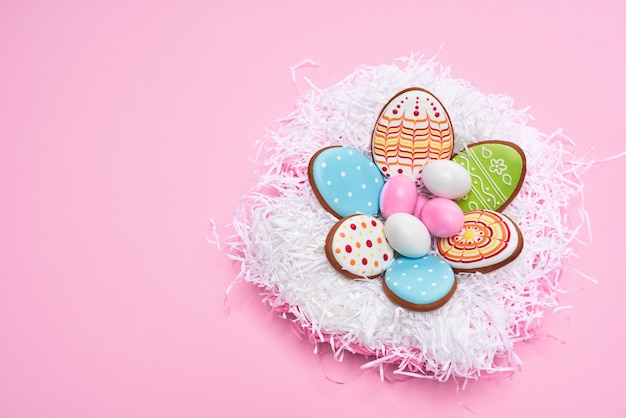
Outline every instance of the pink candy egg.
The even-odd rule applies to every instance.
[[[405,213],[412,214],[415,209],[418,196],[417,188],[414,180],[404,175],[396,175],[388,180],[384,185],[381,191],[380,198],[380,209],[383,217],[386,219],[394,213]]]
[[[413,215],[419,219],[421,215],[421,211],[424,205],[424,204],[430,200],[427,196],[420,194],[418,194],[415,208],[413,212]]]
[[[464,216],[462,210],[454,201],[444,198],[435,198],[426,202],[423,206],[420,214],[420,218],[428,230],[433,236],[442,238],[454,236],[460,232],[464,224]]]

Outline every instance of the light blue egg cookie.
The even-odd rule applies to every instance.
[[[456,289],[456,281],[453,270],[448,263],[437,257],[429,255],[419,258],[413,258],[401,257],[396,259],[386,271],[383,282],[383,288],[386,295],[395,303],[410,310],[423,311],[428,311],[436,309],[444,305],[450,298]]]
[[[336,217],[341,218],[356,214],[375,216],[379,210],[379,198],[384,181],[382,175],[371,159],[367,157],[355,149],[346,147],[329,147],[319,151],[310,159],[308,175],[309,180],[318,199],[324,208]]]

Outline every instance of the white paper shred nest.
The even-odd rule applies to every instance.
[[[238,279],[258,285],[262,290],[264,303],[290,321],[313,343],[329,343],[338,359],[345,350],[365,355],[363,367],[393,368],[393,373],[445,381],[450,377],[477,378],[499,372],[514,373],[521,363],[514,351],[514,343],[536,338],[541,318],[558,308],[561,272],[573,254],[570,244],[586,221],[582,207],[576,217],[582,220],[573,225],[567,216],[573,198],[582,197],[582,183],[578,177],[587,165],[570,155],[571,142],[558,132],[548,136],[527,125],[530,118],[526,111],[514,109],[512,99],[502,95],[485,95],[465,81],[450,77],[450,69],[420,55],[395,60],[392,65],[363,66],[333,87],[311,90],[298,99],[295,111],[288,116],[279,130],[270,133],[261,145],[268,154],[256,187],[242,199],[234,217],[235,238],[229,241],[229,255],[240,262],[241,270]],[[514,262],[489,274],[457,274],[458,289],[449,302],[440,309],[430,312],[413,312],[394,305],[383,293],[380,280],[348,280],[332,268],[326,258],[324,247],[327,234],[337,220],[323,209],[313,193],[307,177],[309,158],[321,148],[333,145],[355,147],[370,157],[371,134],[380,111],[393,95],[409,87],[422,87],[432,92],[446,107],[454,128],[456,154],[469,144],[490,139],[501,139],[517,143],[526,152],[527,175],[520,193],[504,212],[518,223],[526,244],[521,254]]]

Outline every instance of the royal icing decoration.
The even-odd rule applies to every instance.
[[[519,146],[510,142],[500,141],[485,141],[471,145],[464,151],[453,157],[453,161],[458,163],[469,172],[472,182],[471,189],[467,196],[457,201],[464,212],[472,210],[487,209],[498,211],[503,210],[517,194],[524,180],[526,169],[525,155]]]
[[[381,275],[394,259],[394,251],[385,238],[383,222],[371,216],[363,215],[354,215],[338,221],[328,234],[326,242],[326,254],[331,264],[339,271],[350,278],[373,278]]]
[[[488,210],[468,211],[464,215],[465,222],[462,229],[456,236],[438,239],[436,247],[438,254],[450,264],[455,271],[474,272],[488,272],[503,266],[515,259],[521,252],[523,245],[523,237],[517,225],[506,216],[498,212]]]
[[[410,88],[395,95],[386,105],[380,113],[373,132],[371,145],[374,161],[386,177],[392,177],[398,174],[405,174],[415,181],[419,180],[422,167],[429,159],[447,159],[451,157],[454,141],[452,125],[446,110],[439,100],[429,92],[420,88]]]
[[[452,268],[444,261],[434,256],[428,255],[420,258],[409,258],[403,257],[396,259],[386,271],[383,282],[384,291],[390,299],[399,305],[411,310],[426,311],[435,309],[446,303],[456,289],[456,281]]]
[[[341,218],[355,214],[365,214],[375,216],[379,210],[379,197],[384,182],[381,174],[372,161],[355,149],[344,147],[330,147],[319,151],[310,159],[308,175],[315,194],[324,208],[337,217]]]

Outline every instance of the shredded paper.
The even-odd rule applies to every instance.
[[[310,90],[298,99],[295,110],[282,121],[281,128],[268,134],[259,144],[259,155],[265,155],[257,186],[243,198],[236,210],[233,225],[236,234],[226,241],[228,255],[240,263],[241,269],[238,279],[260,286],[264,303],[281,317],[292,322],[295,328],[314,344],[328,343],[337,359],[345,352],[363,354],[363,368],[379,368],[389,373],[446,381],[451,377],[474,379],[500,373],[515,373],[522,362],[514,352],[514,343],[537,338],[541,320],[547,314],[560,309],[558,297],[562,292],[562,273],[574,254],[571,245],[587,222],[582,205],[582,183],[579,177],[589,164],[573,156],[573,143],[559,131],[547,136],[529,125],[528,109],[515,110],[511,97],[484,94],[467,82],[450,76],[450,69],[421,55],[412,55],[387,65],[358,67],[351,75],[330,88]],[[527,174],[520,192],[504,212],[518,224],[526,243],[521,254],[513,263],[487,274],[457,273],[458,289],[449,302],[433,312],[414,312],[394,305],[383,293],[381,280],[347,280],[328,263],[324,249],[326,236],[336,221],[317,201],[307,177],[309,158],[321,148],[336,145],[354,147],[369,157],[372,131],[380,111],[392,96],[409,87],[423,87],[437,96],[447,109],[453,124],[456,154],[478,141],[497,139],[517,143],[526,153]]]

